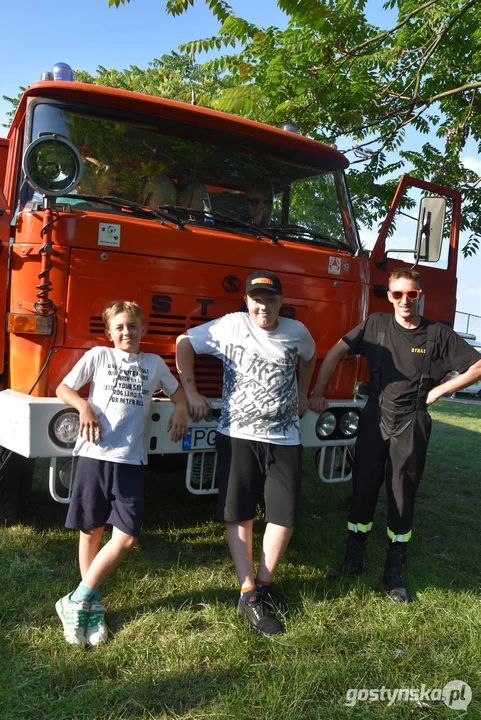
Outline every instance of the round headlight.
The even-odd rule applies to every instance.
[[[359,421],[359,414],[354,411],[348,411],[341,416],[339,424],[340,430],[344,436],[350,437],[356,434],[358,429]]]
[[[315,428],[315,431],[318,438],[321,439],[325,438],[329,436],[335,431],[336,425],[336,416],[329,410],[322,413],[317,420]]]
[[[82,176],[84,167],[82,159],[78,151],[72,143],[60,136],[53,134],[39,137],[30,144],[26,150],[23,160],[23,170],[30,185],[40,194],[48,196],[58,196],[67,194],[77,186]]]
[[[73,448],[77,439],[79,431],[79,416],[76,410],[69,408],[61,411],[55,415],[49,423],[48,432],[49,436],[53,443],[62,448]]]

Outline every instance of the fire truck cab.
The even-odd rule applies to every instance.
[[[101,317],[104,304],[117,298],[136,300],[146,312],[148,331],[141,350],[160,354],[174,372],[175,338],[186,329],[242,308],[245,279],[254,268],[267,268],[279,274],[284,287],[283,315],[303,321],[315,339],[319,362],[337,340],[374,310],[391,311],[386,294],[389,270],[404,263],[386,253],[386,238],[403,190],[410,184],[436,197],[424,207],[411,250],[418,260],[436,261],[443,230],[444,202],[449,202],[450,221],[448,262],[444,270],[425,265],[426,315],[453,322],[455,305],[457,241],[459,226],[459,192],[404,177],[372,254],[363,251],[346,180],[347,159],[333,147],[289,131],[199,107],[122,90],[73,82],[72,80],[35,82],[22,96],[6,140],[0,140],[0,316],[5,328],[0,334],[0,516],[9,521],[19,516],[26,503],[35,458],[49,458],[50,493],[58,502],[68,502],[73,475],[72,450],[78,430],[78,414],[55,398],[55,389],[82,354],[94,345],[107,344]],[[301,422],[302,445],[317,448],[320,477],[327,482],[348,481],[361,401],[354,396],[363,369],[359,357],[344,358],[326,390],[331,405],[319,416],[309,410]],[[214,493],[214,441],[222,382],[222,366],[214,358],[196,358],[196,374],[199,391],[213,399],[213,412],[201,423],[193,423],[181,445],[172,443],[165,429],[171,410],[169,400],[159,397],[153,404],[146,440],[151,455],[180,453],[188,456],[186,483],[192,493]]]

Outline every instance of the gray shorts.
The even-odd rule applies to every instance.
[[[144,501],[144,466],[127,464],[84,457],[78,457],[74,486],[65,524],[68,529],[90,530],[110,524],[127,534],[136,537],[140,535]]]

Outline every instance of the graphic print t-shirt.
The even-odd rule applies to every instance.
[[[427,326],[435,323],[423,317],[418,328],[406,329],[397,322],[392,314],[389,319],[385,333],[381,367],[381,390],[390,401],[394,402],[415,400],[422,371],[427,339]],[[431,364],[429,389],[439,384],[450,371],[464,372],[473,364],[479,360],[479,354],[454,331],[443,323],[436,323],[437,327]],[[378,332],[384,313],[375,313],[347,334],[343,339],[349,346],[349,354],[363,354],[368,361],[370,370],[375,367]]]
[[[221,416],[218,427],[220,433],[234,437],[270,442],[275,444],[294,445],[299,443],[299,424],[296,367],[299,356],[306,361],[311,359],[315,351],[315,344],[307,328],[299,321],[279,317],[277,328],[271,331],[260,329],[252,321],[247,313],[238,312],[230,314],[187,331],[195,353],[211,354],[223,360],[224,372]]]
[[[153,393],[161,388],[169,397],[178,389],[178,383],[160,356],[148,353],[130,354],[116,348],[96,347],[86,352],[64,379],[65,384],[77,391],[90,381],[89,402],[98,415],[102,434],[101,440],[96,443],[88,442],[82,437],[78,437],[73,454],[116,462],[140,465],[147,463],[147,453],[144,443],[144,430],[148,417]]]

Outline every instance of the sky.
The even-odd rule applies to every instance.
[[[99,65],[120,70],[132,66],[146,67],[151,60],[178,48],[179,44],[217,34],[218,24],[202,0],[196,0],[195,5],[182,15],[174,18],[165,13],[165,0],[133,0],[125,6],[109,8],[107,0],[69,0],[61,4],[56,0],[23,0],[20,6],[10,2],[2,4],[2,24],[5,29],[0,46],[0,96],[15,97],[20,86],[25,87],[40,79],[42,71],[50,70],[58,62],[67,62],[72,68],[86,70],[94,74]],[[474,258],[464,259],[460,253],[458,264],[457,311],[481,315],[481,251]],[[286,17],[278,8],[275,0],[230,0],[230,4],[238,14],[263,26],[273,25],[286,26]],[[394,15],[381,10],[384,0],[368,0],[367,9],[370,21],[388,28]],[[465,164],[481,174],[481,160],[473,143],[467,142]],[[1,127],[7,121],[6,114],[12,105],[0,99],[0,136],[5,136],[8,129]],[[360,231],[367,247],[372,247],[375,232]],[[458,315],[456,329],[461,330],[462,316]],[[424,136],[423,140],[435,143],[435,139]],[[403,227],[398,225],[398,232],[402,235]],[[481,336],[481,321],[478,334]]]

